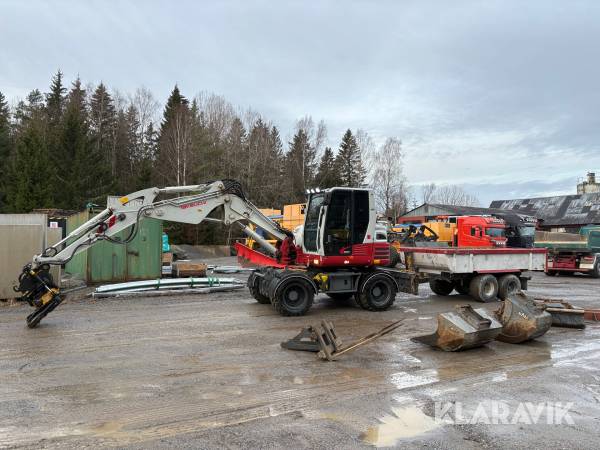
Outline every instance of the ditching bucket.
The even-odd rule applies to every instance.
[[[552,316],[541,307],[535,304],[534,300],[521,292],[510,295],[504,299],[502,306],[495,312],[502,325],[502,333],[496,338],[501,341],[514,344],[537,338],[543,335],[548,331],[552,324]]]
[[[438,328],[434,334],[412,338],[413,341],[422,343],[439,348],[445,351],[458,351],[478,347],[483,345],[495,339],[499,335],[502,330],[502,326],[489,312],[484,309],[474,309],[469,305],[461,306],[457,305],[454,311],[438,314]]]
[[[568,302],[563,300],[541,299],[535,299],[535,303],[552,315],[552,326],[559,327],[576,328],[581,329],[585,328],[585,316],[586,310],[575,306]]]

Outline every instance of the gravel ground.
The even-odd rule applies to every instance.
[[[436,314],[469,302],[466,296],[438,297],[422,284],[420,297],[399,294],[393,309],[380,313],[366,312],[351,304],[338,304],[320,295],[307,317],[281,318],[270,306],[257,304],[246,290],[195,296],[95,300],[71,298],[32,331],[23,324],[30,307],[23,305],[0,308],[1,347],[0,354],[0,447],[62,448],[101,447],[138,448],[369,448],[374,445],[410,448],[597,448],[600,437],[600,324],[589,324],[585,331],[553,328],[538,341],[517,345],[494,342],[483,348],[448,354],[413,342],[409,338],[434,331]],[[279,342],[292,337],[304,326],[326,319],[333,321],[340,336],[348,343],[403,317],[403,325],[393,333],[334,362],[319,361],[312,353],[284,351]],[[549,278],[535,273],[528,292],[535,296],[568,299],[577,305],[599,308],[599,281],[579,276]],[[515,424],[444,424],[433,420],[437,402],[459,402],[469,418],[481,404],[488,414],[494,404],[506,405]],[[541,423],[527,425],[516,413],[521,402],[530,402],[533,409],[541,402],[568,402],[569,420],[557,425],[547,425],[548,405],[544,406]],[[235,264],[234,258],[221,258],[208,263]],[[474,305],[493,309],[499,304]]]

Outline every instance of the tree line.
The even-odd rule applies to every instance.
[[[403,172],[403,154],[400,140],[390,137],[378,149],[369,135],[362,130],[346,130],[336,150],[328,146],[327,127],[323,121],[316,122],[309,116],[299,119],[291,131],[292,137],[286,142],[275,124],[252,109],[238,110],[223,97],[210,93],[202,93],[190,99],[175,84],[161,112],[158,101],[148,89],[140,88],[127,96],[108,89],[104,83],[84,86],[79,77],[68,86],[59,70],[52,78],[46,93],[36,88],[11,108],[0,91],[0,212],[28,212],[40,208],[79,210],[91,205],[105,205],[107,195],[121,195],[151,186],[170,186],[194,184],[217,179],[232,178],[241,182],[249,199],[258,206],[280,208],[285,204],[304,202],[306,189],[314,187],[350,186],[373,186],[381,212],[395,217],[409,207],[409,192]]]
[[[66,88],[63,74],[59,71],[52,78],[48,92],[34,89],[11,110],[4,95],[0,93],[0,159],[2,171],[0,207],[3,212],[27,212],[37,208],[80,209],[91,203],[103,204],[107,194],[122,194],[153,185],[184,185],[222,178],[234,178],[242,183],[250,199],[259,206],[272,207],[302,201],[307,187],[360,186],[367,182],[367,170],[363,161],[365,149],[361,149],[355,132],[346,130],[337,152],[326,146],[327,130],[324,122],[315,123],[310,117],[299,119],[289,144],[284,143],[278,127],[253,110],[238,111],[221,96],[203,93],[190,100],[175,86],[167,100],[159,123],[154,123],[159,103],[147,89],[141,88],[126,98],[119,94],[111,94],[104,84],[84,87],[79,78]]]

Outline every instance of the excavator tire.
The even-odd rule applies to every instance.
[[[271,303],[270,299],[266,296],[260,293],[258,285],[259,279],[252,273],[248,280],[248,287],[251,294],[256,301],[261,304],[269,304]]]
[[[276,311],[285,316],[298,316],[305,315],[311,307],[314,299],[314,290],[309,281],[299,277],[290,276],[282,279],[276,289],[271,302]]]
[[[356,301],[361,308],[372,311],[383,311],[388,309],[394,303],[397,290],[395,283],[389,276],[382,274],[373,274],[365,278],[361,283],[358,291],[355,295]]]
[[[507,297],[520,291],[521,287],[521,283],[519,279],[516,275],[511,274],[507,274],[500,277],[498,281],[498,297],[503,300],[507,298]]]
[[[435,294],[443,296],[448,296],[453,290],[455,286],[452,282],[442,279],[434,278],[429,281],[430,288]]]
[[[390,260],[389,267],[396,267],[400,260],[400,256],[398,250],[392,245],[390,245]]]

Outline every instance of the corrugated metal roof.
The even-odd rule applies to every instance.
[[[534,216],[539,219],[542,219],[545,226],[585,225],[590,224],[600,224],[600,193],[533,198],[529,199],[497,200],[491,202],[490,208],[508,210],[519,213]]]
[[[426,203],[406,213],[402,217],[424,216],[447,215],[455,215],[459,216],[464,215],[483,215],[502,214],[505,216],[513,214],[517,220],[519,215],[521,216],[533,216],[533,214],[526,213],[519,211],[508,211],[504,209],[466,206],[449,205],[441,204],[432,204]]]

